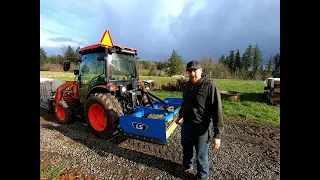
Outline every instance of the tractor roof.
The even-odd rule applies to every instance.
[[[79,52],[82,52],[87,50],[94,49],[102,47],[104,47],[103,45],[99,44],[94,44],[92,45],[86,46],[80,49]],[[137,50],[136,48],[132,48],[120,45],[113,44],[113,47],[117,47],[123,49],[125,49],[133,51],[137,51]]]

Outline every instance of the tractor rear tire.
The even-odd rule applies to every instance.
[[[63,101],[58,102],[55,107],[55,115],[58,122],[62,124],[69,124],[73,119],[73,112],[71,104],[69,102],[65,101],[61,100]]]
[[[85,107],[85,116],[86,122],[90,130],[97,136],[101,138],[105,139],[109,137],[114,133],[117,128],[119,124],[119,117],[123,115],[123,113],[121,105],[116,98],[109,93],[94,93],[88,100]]]

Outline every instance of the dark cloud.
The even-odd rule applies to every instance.
[[[164,58],[161,54],[161,50],[153,48],[157,46],[157,42],[152,41],[157,38],[157,34],[152,34],[151,25],[153,21],[153,13],[155,13],[153,8],[154,6],[152,1],[145,1],[142,6],[136,5],[131,8],[130,7],[128,11],[120,7],[116,9],[111,8],[107,11],[101,12],[103,13],[98,27],[93,28],[89,43],[94,44],[99,42],[100,38],[106,28],[110,31],[112,37],[113,43],[127,46],[137,48],[140,53],[141,58],[146,59],[153,59],[158,60]]]
[[[268,4],[270,5],[265,8],[263,3],[256,1],[252,2],[251,8],[246,8],[245,4],[236,3],[231,0],[217,6],[214,1],[209,1],[205,9],[199,12],[196,16],[189,18],[190,8],[186,7],[180,15],[175,23],[171,24],[171,31],[175,36],[177,40],[177,50],[186,60],[195,59],[199,59],[203,55],[212,55],[216,60],[223,54],[228,55],[230,50],[235,50],[239,48],[241,55],[250,43],[254,45],[258,43],[263,55],[264,59],[268,59],[270,55],[273,55],[278,52],[280,44],[280,10],[279,3]]]
[[[279,51],[280,43],[280,6],[278,1],[271,2],[259,1],[242,1],[242,3],[235,1],[225,1],[221,4],[216,1],[209,1],[206,7],[195,15],[190,17],[191,3],[189,6],[185,6],[182,12],[170,25],[170,30],[169,34],[164,34],[158,33],[150,27],[152,20],[153,6],[150,0],[150,4],[132,9],[133,13],[127,16],[113,16],[117,13],[112,10],[105,14],[108,20],[102,29],[106,28],[110,29],[115,43],[121,43],[129,46],[133,46],[139,49],[141,58],[146,59],[150,59],[161,60],[169,57],[173,49],[177,50],[184,60],[188,61],[192,59],[200,59],[202,55],[213,56],[216,60],[223,54],[228,55],[230,50],[235,50],[239,48],[241,55],[251,42],[252,45],[258,44],[263,54],[264,59],[268,60],[269,56],[273,55]],[[151,8],[145,10],[146,6]]]
[[[194,59],[200,59],[203,55],[212,56],[217,60],[222,54],[228,55],[230,50],[240,49],[241,56],[250,43],[254,45],[258,43],[266,62],[271,55],[275,55],[279,50],[280,44],[280,5],[279,0],[271,1],[242,0],[236,1],[228,1],[208,0],[205,8],[200,11],[195,15],[191,17],[191,3],[198,3],[194,1],[184,6],[182,13],[177,17],[173,17],[169,15],[166,18],[170,21],[169,25],[164,23],[163,19],[155,18],[167,13],[166,9],[159,6],[159,2],[153,1],[142,1],[138,4],[130,4],[125,6],[121,4],[110,7],[94,22],[90,22],[90,32],[87,38],[88,42],[86,45],[99,43],[101,36],[105,29],[109,29],[114,43],[137,48],[142,59],[153,60],[162,60],[170,57],[173,49],[177,50],[180,56],[186,61]]]

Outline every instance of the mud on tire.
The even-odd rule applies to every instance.
[[[108,138],[115,131],[119,124],[119,117],[123,115],[123,113],[121,105],[115,97],[108,93],[94,93],[88,100],[85,109],[85,116],[86,122],[90,130],[97,136],[101,138]]]
[[[55,109],[54,110],[56,118],[58,122],[63,124],[67,124],[71,122],[72,122],[73,118],[73,113],[71,104],[69,102],[65,101],[62,100],[55,105]]]

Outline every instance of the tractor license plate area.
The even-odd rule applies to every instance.
[[[163,110],[166,106],[162,103],[157,101],[154,104],[154,108],[150,107],[143,107],[137,106],[134,114],[125,115],[120,117],[120,127],[122,131],[125,135],[129,135],[134,138],[141,139],[146,141],[153,142],[160,144],[166,144],[166,139],[167,141],[168,136],[166,132],[169,127],[172,127],[170,124],[175,123],[172,121],[174,116],[178,114],[180,109],[182,100],[178,100],[181,98],[168,98],[164,100],[169,105],[174,107],[174,111],[170,112]]]

